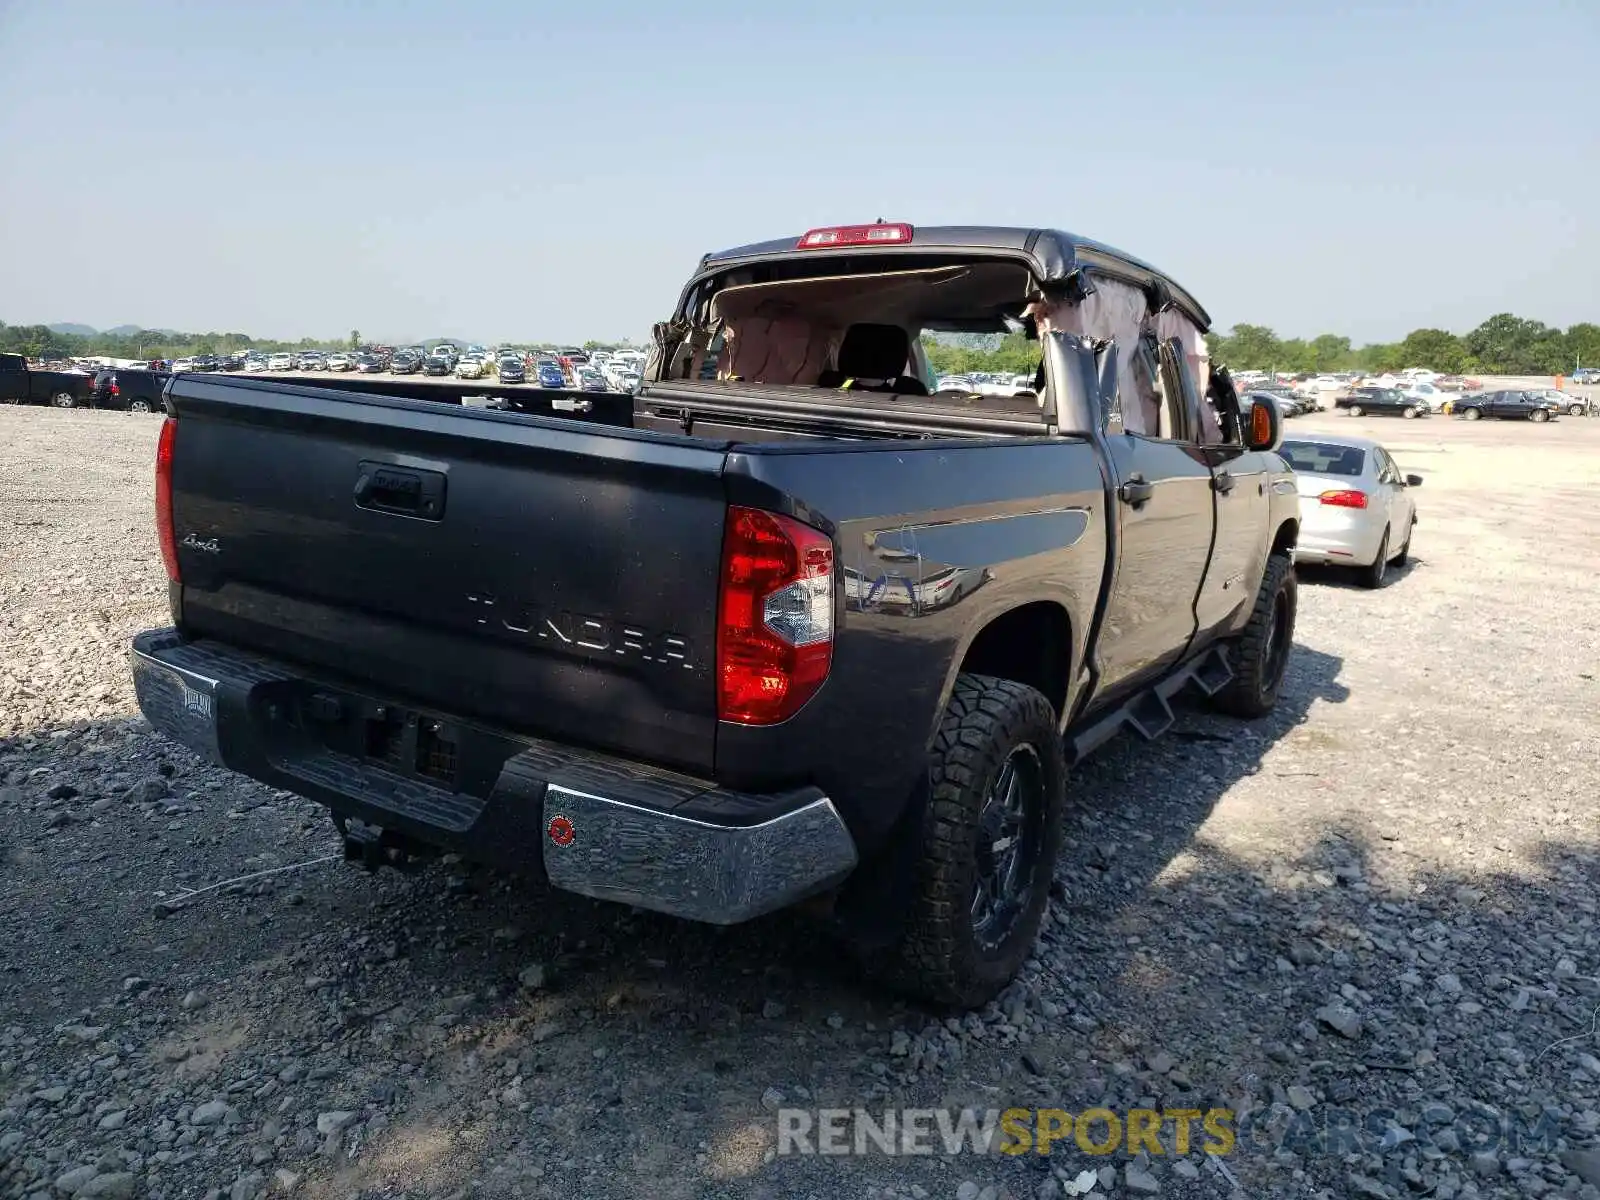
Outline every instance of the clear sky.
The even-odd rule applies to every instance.
[[[703,251],[870,219],[1060,226],[1122,247],[1165,268],[1206,304],[1220,329],[1244,320],[1287,336],[1339,332],[1361,341],[1394,339],[1419,326],[1465,330],[1501,310],[1563,326],[1600,315],[1600,0],[1456,0],[1452,3],[1113,2],[1107,3],[716,2],[304,0],[0,0],[0,320],[248,331],[259,336],[463,337],[558,340],[647,335]]]

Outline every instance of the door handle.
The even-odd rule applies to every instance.
[[[1141,476],[1135,475],[1121,485],[1117,492],[1120,500],[1136,508],[1149,501],[1153,497],[1154,487]]]
[[[1231,492],[1235,485],[1235,480],[1231,473],[1224,470],[1214,474],[1214,486],[1216,491],[1223,494]]]

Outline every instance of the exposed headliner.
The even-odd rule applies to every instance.
[[[1030,272],[1018,262],[982,261],[945,267],[844,276],[825,276],[739,285],[721,289],[712,300],[713,314],[727,318],[803,315],[842,328],[861,322],[893,323],[908,329],[936,328],[948,323],[992,318],[997,326],[1002,311],[1019,312],[1025,305]]]

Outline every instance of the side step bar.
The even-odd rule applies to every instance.
[[[1095,749],[1124,729],[1130,729],[1145,740],[1152,740],[1168,731],[1175,720],[1170,704],[1170,699],[1192,684],[1205,696],[1215,695],[1231,682],[1234,674],[1225,647],[1219,644],[1094,719],[1092,723],[1066,736],[1064,747],[1069,765],[1079,762]]]

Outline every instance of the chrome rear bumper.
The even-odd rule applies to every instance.
[[[172,629],[140,633],[129,653],[139,707],[154,727],[208,761],[315,800],[340,815],[491,862],[540,863],[551,884],[565,890],[709,923],[730,925],[775,911],[840,883],[859,862],[855,842],[832,801],[813,787],[773,795],[733,792],[652,767],[503,731],[487,731],[462,752],[490,755],[499,775],[487,796],[457,792],[439,782],[309,741],[291,713],[301,692],[328,695],[334,687],[301,675],[299,669],[212,641],[186,642]],[[361,698],[348,695],[349,709],[356,712]]]

